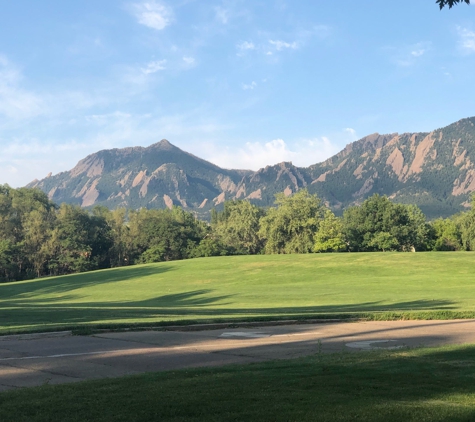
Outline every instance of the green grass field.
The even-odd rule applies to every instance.
[[[405,421],[458,422],[475,420],[475,345],[439,348],[316,355],[307,358],[250,365],[156,373],[109,380],[90,381],[67,385],[22,389],[0,394],[0,421],[5,422],[35,422],[58,421],[67,422],[100,421],[104,422],[163,421],[204,421],[208,422],[243,421],[365,421]]]
[[[14,283],[0,284],[0,333],[51,330],[72,327],[88,326],[103,327],[201,321],[351,316],[381,319],[402,318],[446,318],[475,317],[475,253],[440,253],[356,253],[218,257],[136,266]]]

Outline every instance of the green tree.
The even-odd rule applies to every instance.
[[[171,210],[167,209],[158,210],[156,209],[148,210],[143,208],[136,212],[131,212],[129,220],[130,234],[133,244],[132,248],[134,252],[136,262],[156,262],[183,259],[193,256],[194,251],[199,244],[204,235],[206,224],[197,220],[191,213],[186,212],[180,208],[176,207]]]
[[[13,248],[11,242],[8,240],[0,240],[0,281],[11,281],[14,270],[14,266],[12,262]]]
[[[203,238],[197,247],[193,250],[192,258],[197,258],[213,256],[220,256],[231,255],[231,252],[219,239],[212,236]]]
[[[424,214],[415,205],[394,204],[386,197],[375,194],[363,202],[361,206],[351,207],[344,211],[343,220],[345,238],[351,251],[370,251],[397,250],[401,251],[426,250],[430,228],[426,222]]]
[[[340,218],[337,218],[328,208],[325,212],[323,220],[320,223],[319,228],[315,236],[314,252],[338,252],[346,250],[346,245],[343,232],[343,224]]]
[[[266,242],[265,247],[265,252],[269,254],[282,253],[308,253],[313,251],[315,241],[314,237],[318,229],[324,214],[325,209],[320,200],[314,195],[309,194],[307,190],[302,190],[287,198],[283,193],[277,194],[275,203],[277,207],[269,209],[267,215],[261,218],[259,236]]]
[[[462,243],[461,234],[459,226],[455,220],[450,218],[445,219],[438,219],[432,222],[431,226],[433,227],[434,231],[435,243],[434,241],[433,249],[437,251],[457,251],[462,249]]]
[[[372,234],[372,236],[368,237],[367,245],[375,250],[384,252],[386,251],[397,250],[399,246],[398,240],[391,233],[387,232],[380,231]]]
[[[14,189],[6,185],[0,185],[0,241],[8,242],[9,246],[9,278],[17,280],[43,274],[46,269],[45,265],[47,257],[44,245],[51,231],[55,218],[55,206],[42,191],[35,189],[22,188]]]
[[[23,248],[24,252],[32,266],[32,269],[37,277],[47,273],[47,265],[48,261],[51,257],[48,247],[48,243],[51,237],[56,217],[54,213],[47,212],[48,210],[43,209],[41,210],[34,210],[29,213],[23,225],[24,235]]]
[[[234,201],[229,201],[225,202],[223,211],[212,215],[212,225],[213,235],[220,241],[214,242],[216,248],[219,244],[226,245],[226,249],[235,254],[256,254],[260,252],[263,246],[262,241],[258,235],[260,218],[264,215],[264,211],[260,208],[246,201],[238,200]]]
[[[119,208],[112,211],[103,206],[95,206],[92,213],[97,217],[103,218],[106,222],[109,228],[109,232],[112,245],[108,252],[109,267],[115,267],[127,265],[131,263],[130,257],[131,251],[129,250],[131,245],[130,230],[126,220],[127,216],[127,210],[124,208]]]
[[[471,198],[471,209],[455,217],[456,222],[460,231],[461,236],[461,240],[464,250],[471,251],[475,250],[475,192]]]
[[[49,261],[49,268],[55,274],[65,274],[73,272],[80,272],[107,267],[107,262],[108,252],[112,245],[112,240],[110,234],[110,230],[104,217],[97,215],[89,215],[88,212],[79,207],[63,203],[58,211],[56,224],[51,236],[49,243],[49,252],[53,258]]]
[[[113,241],[113,247],[111,251],[111,266],[117,266],[128,265],[130,262],[130,252],[128,247],[129,241],[129,233],[130,231],[126,221],[127,212],[125,208],[120,208],[111,212],[110,216],[108,219],[108,223],[111,228],[111,232]]]
[[[405,236],[402,245],[402,249],[406,251],[426,251],[432,249],[432,241],[433,235],[431,226],[427,221],[426,217],[419,207],[411,204],[407,205],[400,204],[408,215],[407,225],[405,229]]]

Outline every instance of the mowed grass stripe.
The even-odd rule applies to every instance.
[[[194,369],[139,375],[116,379],[91,381],[59,386],[47,386],[0,393],[0,418],[1,422],[80,421],[205,421],[209,422],[218,421],[403,421],[475,421],[475,363],[474,359],[475,345],[442,348],[333,354],[329,355],[316,354],[308,358],[220,368]]]
[[[67,327],[90,326],[117,326],[131,324],[150,324],[186,321],[244,320],[249,319],[348,316],[363,316],[369,318],[435,318],[475,316],[475,253],[465,252],[431,253],[357,253],[216,257],[135,266],[13,283],[0,284],[0,333],[49,330]]]

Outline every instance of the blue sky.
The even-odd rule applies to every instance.
[[[324,160],[353,141],[371,133],[429,131],[475,114],[475,6],[462,5],[440,11],[433,0],[364,1],[296,0],[201,0],[147,1],[93,0],[70,1],[50,0],[4,0],[0,17],[0,181],[15,187],[73,167],[78,160],[101,149],[153,144],[164,138],[183,149],[226,168],[257,168],[286,160],[302,167]]]

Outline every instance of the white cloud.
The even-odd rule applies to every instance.
[[[0,114],[10,119],[26,119],[43,114],[47,108],[42,99],[39,95],[21,88],[20,83],[22,75],[19,69],[4,56],[0,56]]]
[[[277,10],[281,11],[285,11],[286,10],[288,6],[286,2],[283,0],[275,0],[274,2],[274,6]]]
[[[295,165],[304,166],[320,162],[334,154],[341,148],[327,138],[323,137],[307,140],[299,140],[290,144],[281,139],[277,139],[267,142],[249,142],[240,147],[227,147],[220,141],[231,128],[222,125],[211,117],[204,119],[200,108],[181,115],[168,115],[156,114],[135,115],[122,110],[101,114],[90,114],[77,117],[73,124],[86,130],[76,138],[64,140],[55,135],[56,139],[51,139],[48,134],[40,133],[37,138],[11,139],[7,142],[2,140],[2,154],[0,154],[0,180],[16,187],[25,185],[36,178],[40,179],[50,172],[54,174],[71,169],[82,158],[101,149],[120,148],[138,145],[146,146],[165,137],[181,148],[226,168],[247,168],[256,169],[284,161],[292,161]]]
[[[283,139],[276,139],[269,142],[248,142],[243,147],[239,148],[226,147],[209,144],[202,146],[201,151],[201,156],[217,165],[227,168],[258,170],[268,165],[273,165],[285,161],[292,161],[294,165],[301,166],[308,166],[323,161],[336,153],[339,149],[326,137],[323,137],[310,140],[302,140],[289,146]]]
[[[69,126],[74,119],[81,116],[84,111],[98,106],[102,107],[111,102],[111,97],[106,89],[88,92],[64,90],[34,91],[25,89],[25,85],[31,82],[24,77],[19,67],[0,54],[0,144],[4,147],[7,141],[24,133],[37,133],[41,130],[48,133],[61,127]],[[116,95],[117,100],[117,88],[114,88]]]
[[[419,57],[423,55],[426,51],[427,50],[421,49],[417,50],[415,50],[411,52],[411,55],[415,57]]]
[[[101,125],[101,126],[109,123],[114,120],[119,119],[126,119],[131,117],[133,116],[129,113],[128,113],[117,111],[112,113],[100,114],[87,115],[83,118],[85,118],[86,122],[93,124]]]
[[[257,83],[254,81],[253,81],[249,84],[242,84],[242,89],[245,90],[253,90],[256,86],[257,88]]]
[[[461,26],[457,27],[457,31],[459,36],[459,45],[462,50],[466,53],[470,54],[475,52],[475,32],[470,30],[466,28],[462,28]]]
[[[56,173],[62,171],[71,169],[79,160],[89,153],[97,151],[100,145],[94,145],[74,141],[58,144],[51,141],[47,142],[36,139],[29,140],[16,140],[4,146],[0,160],[0,180],[5,181],[15,187],[23,186],[36,179],[44,178],[48,172]]]
[[[255,44],[252,42],[245,41],[243,42],[238,44],[237,47],[238,49],[242,51],[249,50],[255,50],[256,48]]]
[[[332,27],[327,25],[316,25],[311,30],[309,35],[315,35],[319,37],[320,38],[326,38],[331,35],[332,31]]]
[[[317,25],[309,29],[298,29],[288,36],[294,39],[291,41],[283,41],[285,40],[275,38],[272,33],[262,32],[259,33],[260,41],[256,43],[252,41],[245,41],[239,42],[236,46],[238,56],[244,56],[249,51],[257,51],[265,55],[270,56],[274,55],[285,50],[295,50],[303,48],[312,38],[326,39],[331,34],[332,28],[326,25]]]
[[[391,53],[391,60],[399,66],[404,67],[410,67],[418,63],[419,60],[431,50],[432,46],[430,42],[420,42],[418,43],[401,47],[389,47],[385,48]]]
[[[219,22],[223,24],[227,24],[229,20],[229,15],[230,15],[228,10],[221,7],[216,7],[215,10],[215,14],[216,18]]]
[[[4,168],[5,172],[15,174],[15,175],[19,172],[18,168],[12,165],[8,165]]]
[[[269,40],[269,43],[274,46],[277,51],[280,51],[284,49],[297,49],[299,46],[300,45],[296,42],[295,41],[291,43],[286,42],[279,40]]]
[[[22,156],[28,156],[42,154],[49,154],[56,151],[78,151],[87,147],[87,143],[80,143],[73,141],[61,144],[57,144],[50,142],[43,142],[36,139],[28,141],[17,141],[5,146],[3,153],[7,156],[15,156],[19,158]],[[2,160],[6,159],[2,156]]]
[[[164,4],[152,0],[139,3],[130,4],[129,9],[136,18],[139,23],[156,30],[162,30],[169,25],[170,25],[173,19],[173,12],[171,8]]]
[[[142,68],[141,70],[143,74],[147,74],[146,75],[155,73],[159,71],[164,70],[166,69],[165,65],[167,61],[165,60],[160,60],[158,61],[153,61],[149,63],[148,64],[146,68]]]
[[[16,83],[21,78],[19,70],[4,56],[0,54],[0,82],[5,84],[9,84]]]
[[[15,187],[23,186],[36,178],[40,179],[50,172],[54,174],[72,169],[78,161],[88,155],[103,149],[120,148],[135,146],[146,146],[165,138],[187,151],[190,151],[201,157],[201,151],[194,149],[199,139],[209,139],[214,136],[222,140],[222,132],[229,129],[211,117],[203,117],[202,110],[198,108],[183,114],[164,114],[159,111],[145,114],[135,114],[122,110],[102,114],[94,113],[77,115],[68,133],[77,133],[77,136],[65,135],[63,131],[56,132],[57,127],[52,129],[47,120],[44,124],[47,127],[40,127],[34,138],[27,133],[24,137],[3,136],[0,129],[0,183],[7,183]]]
[[[196,59],[190,56],[184,56],[183,59],[183,61],[187,67],[193,67],[196,63]]]

